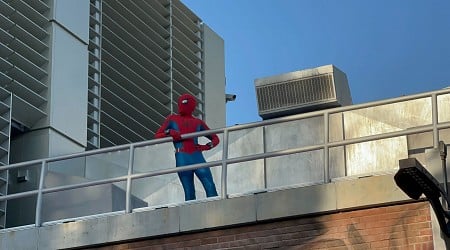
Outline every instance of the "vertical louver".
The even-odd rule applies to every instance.
[[[102,0],[90,0],[90,10],[89,33],[89,49],[88,88],[88,104],[87,145],[87,149],[95,149],[100,147],[100,111],[101,69],[101,43],[102,37],[101,33],[102,19]]]
[[[12,94],[8,91],[0,87],[0,196],[6,195],[8,190],[8,186],[9,170],[3,170],[2,167],[9,164],[10,132],[11,134],[11,110]],[[0,201],[0,229],[5,228],[6,218],[6,209],[7,201]]]

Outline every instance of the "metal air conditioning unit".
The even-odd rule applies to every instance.
[[[256,91],[259,115],[264,119],[269,119],[283,116],[296,114],[319,110],[329,108],[351,105],[352,101],[347,79],[346,74],[333,65],[326,65],[320,67],[292,72],[258,79],[254,80]]]

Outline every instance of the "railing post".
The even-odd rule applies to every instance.
[[[226,199],[227,197],[227,165],[226,161],[228,158],[228,138],[229,132],[228,134],[228,129],[225,129],[223,133],[223,143],[222,160],[222,166],[221,185],[221,197],[222,199]]]
[[[134,148],[135,150],[134,144],[131,144],[129,150],[128,172],[127,178],[126,189],[126,200],[125,213],[130,213],[131,211],[131,174],[133,173],[134,157]]]
[[[432,103],[432,115],[433,133],[433,146],[434,148],[438,148],[439,146],[439,132],[437,127],[438,121],[437,95],[438,94],[434,93],[431,95]]]
[[[263,166],[263,173],[264,189],[266,189],[268,188],[267,183],[267,161],[265,156],[263,159],[264,168]],[[267,152],[266,139],[266,125],[262,126],[262,130],[263,136],[262,134],[263,146],[263,153],[265,154]]]
[[[36,227],[40,227],[42,223],[41,215],[42,213],[42,195],[43,197],[42,191],[44,187],[44,181],[46,173],[46,165],[47,163],[44,159],[41,164],[41,171],[40,175],[38,191],[36,207],[35,216],[35,225]]]
[[[324,182],[327,183],[330,181],[329,170],[329,145],[328,147],[329,139],[329,112],[324,112],[324,149],[323,147],[324,153]]]

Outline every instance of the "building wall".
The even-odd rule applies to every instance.
[[[204,73],[205,83],[205,118],[206,122],[210,128],[220,128],[226,126],[225,101],[225,67],[224,42],[222,38],[214,32],[211,28],[205,24],[203,25],[204,39],[204,59],[205,69]]]
[[[103,0],[100,9],[101,21],[100,35],[101,43],[99,92],[100,106],[100,116],[92,117],[92,124],[99,124],[99,144],[88,142],[92,148],[106,147],[151,139],[156,131],[168,115],[177,112],[177,99],[181,94],[188,93],[197,97],[199,105],[194,114],[201,118],[207,117],[207,112],[220,121],[224,121],[224,100],[224,71],[223,40],[204,25],[199,17],[178,0],[171,1],[165,0],[155,1]],[[90,47],[91,51],[98,51],[92,39]],[[94,97],[89,106],[95,109]],[[99,22],[91,18],[91,26]],[[93,65],[89,67],[94,72]]]
[[[48,46],[47,86],[47,90],[39,93],[48,101],[41,106],[47,115],[33,123],[27,123],[19,119],[15,119],[28,127],[29,131],[17,137],[12,138],[11,145],[11,163],[84,151],[86,145],[87,99],[87,91],[88,80],[87,76],[88,44],[89,1],[85,0],[77,2],[74,6],[72,1],[62,0],[55,0],[50,11],[47,31],[49,35]],[[33,116],[33,111],[13,106],[14,112],[26,116]],[[15,89],[14,95],[25,95],[19,89]],[[24,83],[27,87],[32,88],[30,83]]]
[[[114,245],[114,249],[236,249],[264,249],[268,248],[297,249],[391,249],[395,248],[406,249],[433,249],[433,240],[431,222],[430,207],[427,202],[418,202],[398,205],[387,206],[315,216],[295,218],[271,222],[262,222],[255,224],[180,235],[161,237],[93,248],[88,249],[110,250]]]
[[[218,36],[203,35],[203,21],[179,0],[138,1],[124,0],[55,0],[33,1],[18,0],[10,2],[1,2],[0,14],[5,17],[0,26],[3,31],[0,42],[2,49],[0,60],[0,86],[13,93],[12,110],[12,121],[25,128],[11,138],[11,163],[105,147],[152,139],[154,133],[166,116],[177,111],[176,104],[179,95],[187,92],[197,97],[200,103],[195,114],[204,119],[207,104],[213,108],[210,112],[222,120],[219,116],[224,116],[224,80],[212,82],[217,85],[208,84],[208,92],[213,98],[205,101],[205,77],[217,77],[224,79],[223,40]],[[213,70],[204,71],[208,62]]]

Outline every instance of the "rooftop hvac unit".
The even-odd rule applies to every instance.
[[[307,69],[259,79],[255,79],[255,84],[259,114],[263,119],[267,119],[296,114],[341,106],[351,105],[352,101],[346,75],[332,64],[311,69]]]

